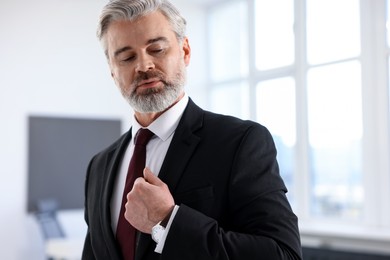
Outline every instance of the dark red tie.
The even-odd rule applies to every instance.
[[[149,141],[153,135],[153,134],[150,130],[141,128],[137,133],[134,139],[135,141],[135,145],[133,155],[130,161],[129,167],[122,199],[122,203],[120,212],[116,234],[117,241],[119,242],[124,260],[132,260],[134,259],[136,243],[136,229],[126,220],[124,216],[125,210],[125,205],[127,201],[127,195],[131,190],[133,186],[135,180],[139,177],[143,176],[143,169],[145,168],[146,156],[146,145]]]

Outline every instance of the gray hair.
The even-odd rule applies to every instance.
[[[106,5],[105,5],[102,11],[97,31],[97,36],[103,45],[103,47],[107,56],[107,46],[104,37],[108,29],[112,22],[124,20],[133,21],[140,17],[141,17],[156,11],[160,11],[168,20],[172,27],[172,29],[176,35],[177,39],[180,41],[185,38],[186,24],[186,20],[181,15],[177,8],[173,4],[166,0],[112,0]]]

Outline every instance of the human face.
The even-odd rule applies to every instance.
[[[106,36],[107,53],[112,76],[115,82],[124,97],[130,104],[136,112],[143,113],[155,113],[164,111],[175,103],[182,96],[186,77],[186,67],[189,63],[190,57],[190,49],[187,37],[179,42],[177,38],[165,16],[159,12],[155,12],[131,21],[117,21],[112,23],[108,29]]]

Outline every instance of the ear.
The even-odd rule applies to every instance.
[[[115,85],[119,86],[118,83],[116,75],[113,70],[110,70],[110,73],[113,80],[115,84]]]
[[[183,56],[184,60],[184,61],[187,67],[189,65],[191,56],[191,49],[188,38],[186,36],[183,40],[182,46],[184,57]]]
[[[111,77],[115,80],[115,75],[114,70],[111,63],[109,59],[106,61],[108,61],[108,65],[110,72]]]
[[[116,85],[117,85],[117,80],[116,75],[113,69],[110,67],[110,74]]]

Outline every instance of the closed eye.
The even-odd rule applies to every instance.
[[[127,62],[133,61],[135,58],[135,56],[129,56],[129,57],[122,60],[122,61]]]
[[[164,49],[162,48],[158,49],[154,49],[150,51],[152,52],[150,53],[159,54],[164,52]]]

